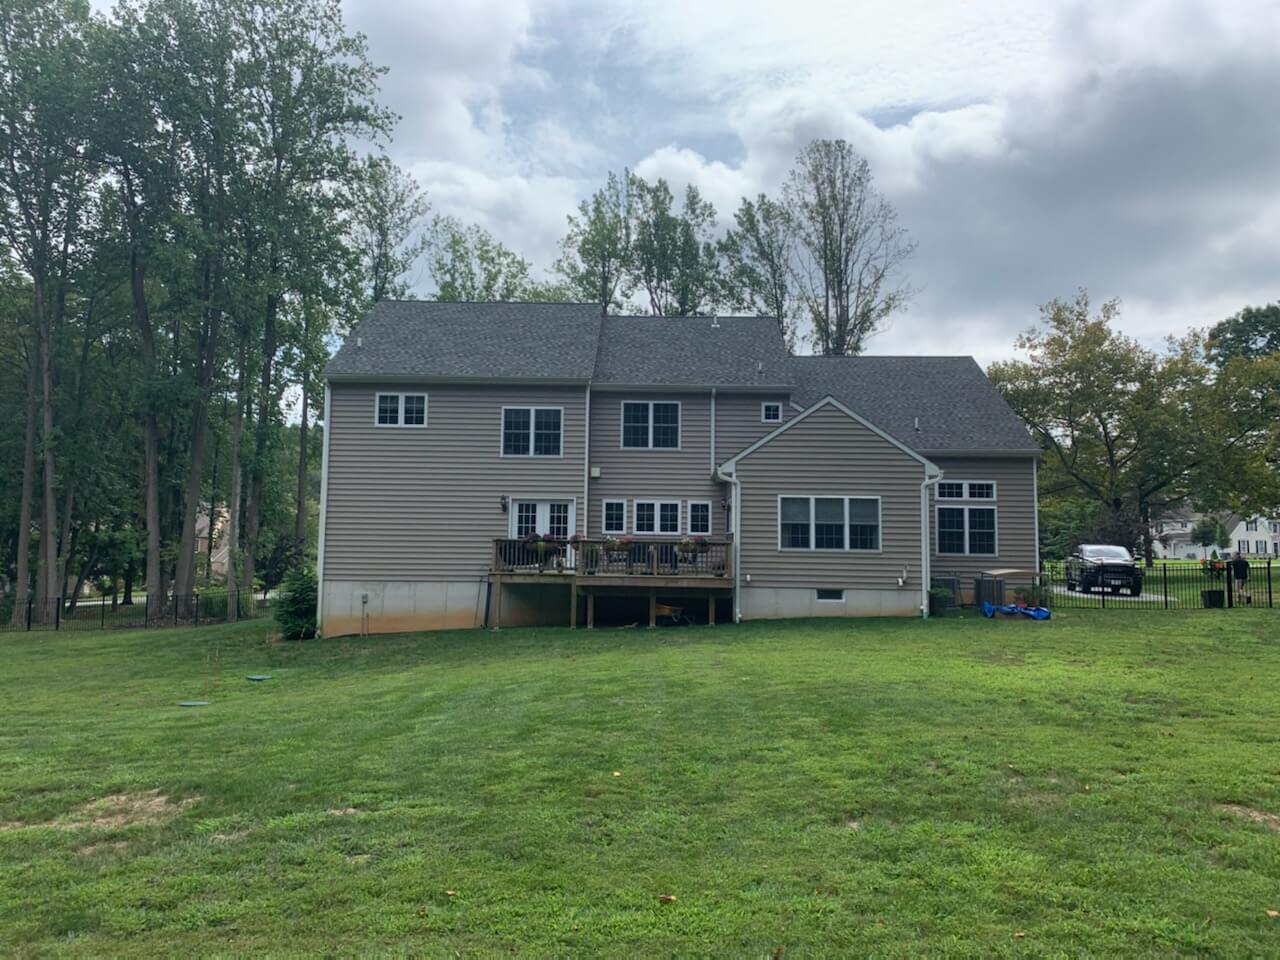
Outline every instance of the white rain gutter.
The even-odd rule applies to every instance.
[[[929,593],[931,582],[931,543],[929,517],[929,487],[942,479],[943,473],[940,469],[936,474],[929,474],[927,465],[926,475],[920,487],[921,529],[921,611],[923,619],[929,619]]]
[[[719,481],[730,483],[732,487],[731,510],[731,523],[733,539],[733,589],[734,623],[740,623],[742,618],[740,597],[741,559],[741,507],[741,486],[735,472],[727,475],[722,469],[717,469],[715,475]]]
[[[329,463],[331,431],[331,393],[329,381],[326,379],[324,401],[324,430],[322,452],[322,469],[319,512],[317,572],[316,626],[317,636],[323,636],[324,555],[327,507],[327,496],[329,477]]]

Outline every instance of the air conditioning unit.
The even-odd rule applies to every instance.
[[[988,577],[979,577],[974,579],[974,605],[979,606],[985,602],[989,602],[997,606],[1005,606],[1005,580]]]

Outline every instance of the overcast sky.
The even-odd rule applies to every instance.
[[[551,264],[567,213],[612,170],[630,166],[647,178],[663,176],[677,189],[691,180],[715,203],[723,224],[742,195],[775,191],[801,145],[813,137],[845,137],[870,159],[878,182],[920,245],[909,271],[920,294],[869,347],[874,353],[973,353],[984,361],[1008,354],[1015,334],[1035,320],[1037,304],[1087,285],[1095,299],[1122,298],[1124,330],[1149,342],[1280,296],[1280,3],[1270,0],[1034,3],[1024,0],[854,2],[654,0],[579,3],[566,0],[346,0],[349,25],[367,34],[373,60],[388,67],[384,98],[403,117],[388,152],[426,184],[435,210],[480,223],[542,268]]]

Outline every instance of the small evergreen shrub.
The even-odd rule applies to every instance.
[[[298,566],[289,571],[284,578],[280,595],[273,605],[273,616],[280,629],[282,638],[288,640],[298,640],[314,637],[316,630],[317,581],[315,571],[307,566]]]

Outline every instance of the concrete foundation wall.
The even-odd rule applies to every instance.
[[[359,634],[363,631],[369,633],[388,633],[471,628],[483,626],[488,585],[486,581],[403,582],[326,580],[324,588],[321,634],[329,637]],[[502,626],[567,625],[569,614],[569,590],[568,586],[507,585],[502,592]],[[366,594],[369,602],[361,603]]]
[[[743,585],[741,589],[741,606],[743,619],[772,619],[814,617],[899,616],[921,616],[919,589],[866,589],[844,588],[844,601],[818,601],[814,589],[804,588],[766,587]]]

